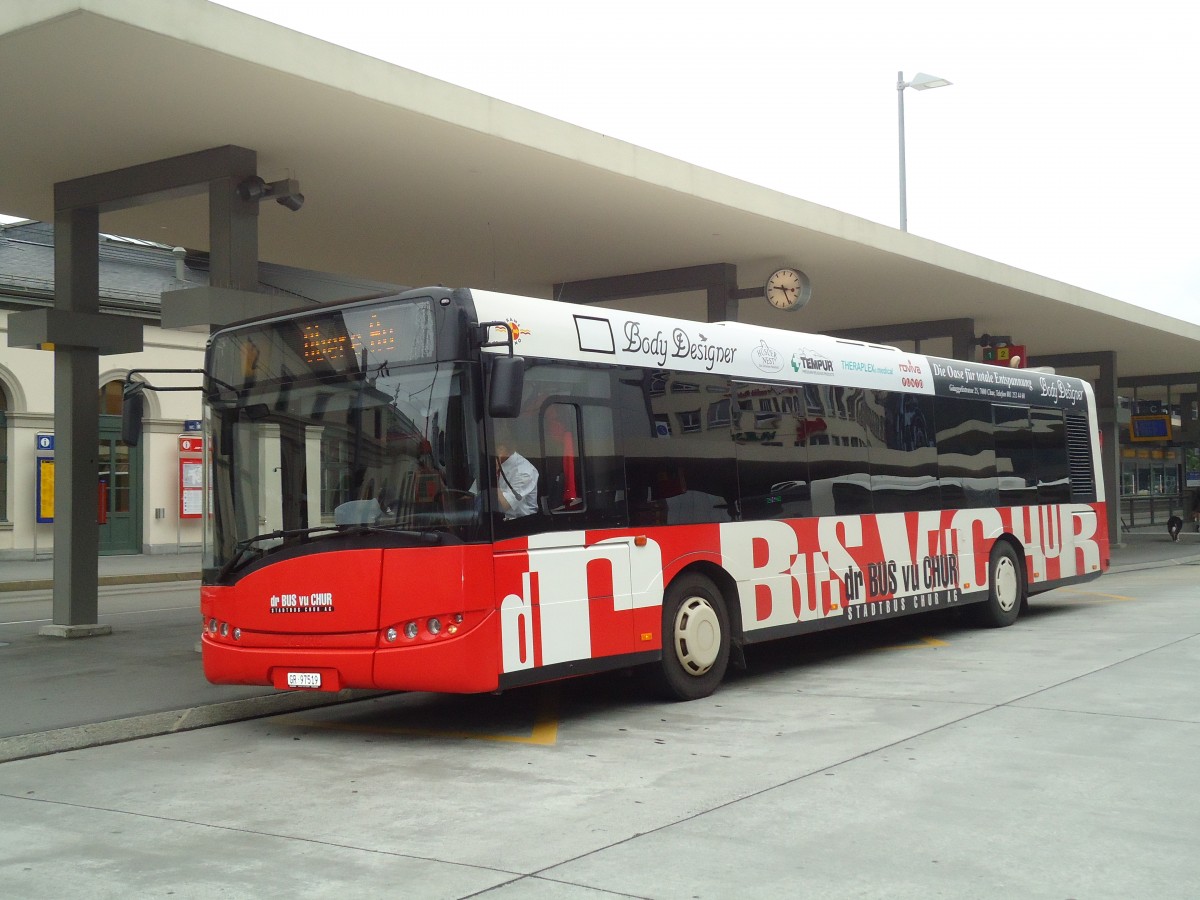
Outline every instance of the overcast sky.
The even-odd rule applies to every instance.
[[[423,73],[686,161],[898,228],[897,71],[932,73],[954,82],[949,88],[905,93],[909,230],[915,234],[1193,322],[1200,322],[1200,120],[1200,5],[1189,0],[1128,2],[1055,0],[874,2],[604,0],[443,0],[439,3],[308,0],[221,0],[222,4]]]

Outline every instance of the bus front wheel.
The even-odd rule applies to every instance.
[[[1005,627],[1014,623],[1018,617],[1024,598],[1024,582],[1020,560],[1010,544],[998,540],[992,551],[989,564],[989,580],[988,599],[977,607],[979,623],[987,627]]]
[[[728,663],[730,651],[730,631],[729,616],[722,595],[710,580],[700,575],[682,575],[672,582],[663,599],[663,644],[661,665],[659,671],[659,686],[669,699],[692,700],[711,695],[723,679]]]

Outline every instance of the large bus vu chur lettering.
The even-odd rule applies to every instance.
[[[250,321],[214,333],[207,352],[204,384],[211,511],[206,520],[202,597],[204,670],[210,681],[336,691],[344,688],[484,692],[613,668],[644,666],[667,696],[689,699],[710,695],[747,644],[865,621],[961,606],[991,627],[1011,624],[1031,594],[1097,577],[1108,567],[1109,551],[1094,398],[1088,384],[1069,377],[928,357],[881,346],[734,323],[705,324],[465,289],[432,288]],[[511,447],[536,471],[536,490],[519,516],[495,459],[497,445]]]

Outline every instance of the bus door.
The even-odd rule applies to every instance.
[[[614,451],[612,407],[557,395],[542,399],[517,425],[516,443],[529,449],[527,457],[539,471],[537,509],[534,514],[497,525],[498,540],[510,529],[526,535],[525,553],[497,553],[497,585],[502,594],[501,602],[505,671],[566,663],[634,652],[640,632],[635,613],[649,602],[643,595],[646,581],[659,586],[656,602],[661,602],[661,559],[633,536],[611,536],[604,532],[623,523],[624,474]]]
[[[526,572],[509,572],[501,583],[512,584],[511,574],[520,575],[521,597],[505,596],[502,606],[505,636],[505,669],[540,667],[630,652],[634,628],[631,615],[632,602],[629,566],[629,539],[608,540],[586,547],[583,531],[531,535],[529,541]]]

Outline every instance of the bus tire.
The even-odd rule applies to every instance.
[[[1017,619],[1025,599],[1025,587],[1020,560],[1011,545],[1004,541],[997,541],[993,548],[989,563],[988,599],[977,606],[978,623],[983,626],[995,628],[1011,626]]]
[[[729,661],[731,640],[729,615],[722,594],[709,579],[697,574],[685,574],[674,580],[664,595],[662,626],[663,643],[662,658],[657,680],[660,692],[669,699],[688,701],[710,696],[723,680]]]

